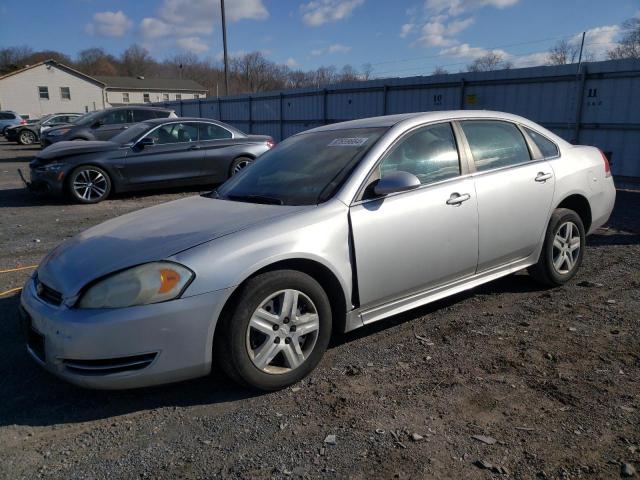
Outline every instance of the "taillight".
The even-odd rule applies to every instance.
[[[271,138],[266,141],[266,146],[270,149],[274,147],[275,145],[275,141]]]
[[[28,122],[24,119],[23,118],[20,122],[20,125],[26,125],[27,123]]]
[[[602,150],[600,150],[603,160],[604,163],[605,177],[610,177],[611,175],[610,167],[609,162],[606,156]]]

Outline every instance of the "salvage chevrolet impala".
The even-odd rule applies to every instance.
[[[94,227],[61,244],[46,257],[22,290],[21,307],[30,355],[51,372],[74,383],[93,388],[129,388],[169,382],[206,375],[215,363],[239,383],[266,390],[279,389],[298,381],[314,369],[326,350],[332,332],[351,330],[523,269],[545,285],[559,286],[573,278],[582,261],[586,236],[608,220],[616,195],[606,157],[595,147],[571,145],[541,126],[515,115],[482,111],[457,111],[394,115],[323,126],[288,138],[210,194],[187,198],[125,215]]]

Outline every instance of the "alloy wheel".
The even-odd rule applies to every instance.
[[[557,273],[565,275],[572,271],[576,264],[579,258],[581,243],[580,231],[576,225],[571,220],[560,225],[553,240],[553,266]]]
[[[24,145],[30,145],[34,143],[35,141],[35,136],[31,131],[25,130],[20,133],[20,142]]]
[[[247,328],[246,337],[246,346],[250,359],[257,368],[264,372],[271,374],[282,374],[290,372],[301,366],[312,353],[317,341],[320,325],[318,312],[314,304],[309,297],[299,290],[287,289],[272,294],[261,303],[252,315]]]
[[[235,175],[248,166],[251,162],[250,160],[241,160],[234,165],[232,169],[232,175]]]
[[[78,198],[89,201],[96,200],[102,198],[107,191],[108,185],[107,181],[102,172],[92,169],[83,169],[78,172],[73,179],[72,187]]]

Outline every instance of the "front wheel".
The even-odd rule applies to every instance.
[[[100,168],[95,166],[81,166],[72,171],[68,181],[70,195],[75,201],[86,204],[97,203],[107,198],[111,190],[111,181],[108,174]]]
[[[28,130],[22,130],[18,138],[20,144],[25,145],[31,145],[35,143],[37,139],[36,140],[36,136],[32,131]]]
[[[582,261],[585,245],[586,236],[582,220],[578,214],[572,210],[561,208],[554,211],[551,217],[545,237],[545,241],[537,264],[529,268],[530,275],[540,283],[551,286],[559,286],[570,280],[576,273]]]
[[[262,390],[277,390],[297,382],[310,373],[320,361],[328,345],[331,334],[332,319],[330,303],[324,290],[316,280],[302,272],[290,270],[279,270],[258,275],[247,282],[236,301],[234,311],[223,317],[215,336],[214,353],[220,366],[228,376],[242,384]]]

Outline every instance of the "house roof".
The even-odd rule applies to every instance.
[[[23,72],[43,65],[51,65],[56,67],[67,72],[80,77],[86,79],[86,80],[104,87],[105,85],[104,83],[94,77],[85,74],[73,68],[63,64],[51,59],[49,59],[30,65],[24,67],[1,76],[0,75],[0,80]]]
[[[207,89],[195,81],[188,79],[152,78],[146,78],[119,76],[95,76],[101,83],[105,84],[107,89],[147,90],[158,90],[207,92]]]

